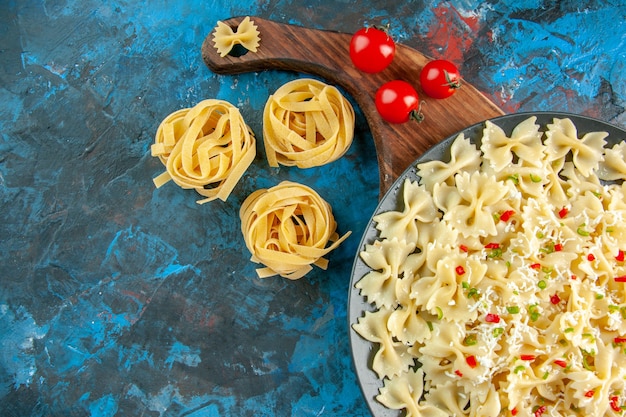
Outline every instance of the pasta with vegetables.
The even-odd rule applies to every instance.
[[[626,404],[626,189],[626,148],[623,142],[608,148],[605,131],[579,135],[571,119],[555,119],[542,130],[533,116],[514,127],[510,137],[494,123],[486,122],[480,146],[461,135],[452,142],[449,162],[433,161],[418,164],[418,183],[408,179],[403,183],[401,209],[374,216],[379,237],[359,254],[370,270],[355,285],[372,306],[352,327],[358,334],[375,345],[371,368],[384,383],[376,399],[388,408],[406,410],[406,416],[623,416]]]

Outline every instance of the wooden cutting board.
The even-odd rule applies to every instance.
[[[423,93],[419,84],[420,69],[430,60],[425,55],[405,45],[397,44],[395,57],[391,65],[382,72],[375,74],[363,73],[354,67],[349,56],[349,45],[353,34],[307,28],[299,26],[279,23],[257,17],[250,17],[260,32],[260,44],[257,52],[250,52],[238,57],[232,56],[220,57],[214,45],[212,31],[205,39],[202,46],[202,56],[207,66],[214,72],[220,74],[234,74],[272,69],[295,71],[321,77],[331,84],[339,86],[351,95],[364,113],[375,142],[380,176],[380,197],[384,194],[411,163],[425,151],[445,138],[474,124],[504,114],[502,110],[489,100],[479,91],[467,82],[451,97],[441,100],[429,98]],[[381,119],[375,107],[375,96],[377,89],[385,83],[395,79],[400,79],[411,83],[416,89],[423,103],[422,109],[425,119],[420,123],[412,121],[402,124],[390,124]],[[233,17],[223,22],[235,31],[244,17]]]

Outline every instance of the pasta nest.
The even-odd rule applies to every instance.
[[[215,47],[222,58],[229,54],[235,45],[242,45],[247,51],[256,52],[260,42],[259,32],[257,27],[249,17],[245,17],[237,28],[235,33],[232,28],[220,21],[218,21],[213,36]]]
[[[267,267],[257,269],[257,274],[261,278],[277,275],[293,280],[301,278],[312,269],[313,264],[323,269],[327,269],[328,261],[323,257],[336,247],[352,233],[347,231],[340,239],[336,231],[337,225],[332,213],[331,206],[312,189],[304,185],[288,181],[284,181],[269,189],[261,189],[254,192],[245,200],[240,209],[241,228],[246,245],[252,255],[252,261],[263,264]],[[329,242],[334,242],[328,247]]]
[[[320,166],[336,160],[345,154],[353,141],[355,117],[353,108],[347,99],[334,87],[313,79],[298,79],[285,84],[269,97],[264,109],[263,122],[263,135],[265,148],[270,166],[275,167],[279,164],[304,168]]]
[[[181,187],[187,189],[194,189],[205,198],[197,202],[201,204],[217,199],[225,201],[256,155],[256,142],[253,132],[245,123],[238,109],[227,101],[207,99],[190,108],[182,109],[172,113],[163,120],[156,133],[155,142],[151,148],[151,156],[157,156],[166,167],[166,171],[153,180],[157,188],[171,180]]]

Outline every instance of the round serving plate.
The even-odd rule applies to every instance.
[[[434,160],[449,161],[450,155],[449,151],[452,143],[461,132],[474,143],[480,145],[480,139],[486,123],[482,122],[465,129],[445,139],[427,151],[410,165],[396,180],[393,185],[382,198],[370,219],[359,245],[353,265],[348,301],[349,334],[351,347],[352,358],[360,387],[373,417],[397,417],[401,415],[399,411],[386,408],[375,399],[383,383],[371,368],[373,356],[376,350],[372,343],[364,339],[352,329],[352,325],[356,323],[359,317],[363,316],[365,311],[373,311],[374,307],[361,295],[355,284],[371,270],[360,258],[359,253],[364,249],[366,244],[371,244],[378,238],[378,231],[373,218],[378,214],[389,211],[402,209],[401,193],[402,185],[407,178],[413,181],[419,180],[416,166],[421,163]],[[501,128],[509,136],[516,125],[533,116],[537,118],[536,122],[542,131],[546,131],[546,125],[557,119],[569,118],[575,124],[579,136],[596,131],[603,131],[609,134],[606,140],[610,146],[626,139],[626,130],[596,119],[584,116],[566,113],[550,112],[530,112],[511,114],[489,120]]]

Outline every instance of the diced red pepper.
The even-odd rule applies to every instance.
[[[500,317],[496,314],[492,313],[488,313],[485,317],[485,321],[489,323],[499,323],[500,321]]]
[[[521,360],[528,361],[532,361],[536,359],[536,356],[534,355],[526,354],[522,354],[520,357]]]
[[[486,249],[496,249],[500,248],[500,244],[496,242],[492,242],[487,244],[484,246]]]
[[[547,407],[545,405],[538,407],[534,414],[535,417],[540,417],[543,413],[547,411]]]
[[[595,256],[592,254],[588,254],[587,258],[589,262],[593,262],[595,260]]]
[[[455,370],[455,374],[460,377],[463,377],[463,375],[461,371],[459,370]]]
[[[555,244],[554,249],[555,251],[559,252],[563,250],[563,245],[559,243],[560,244]]]
[[[626,283],[626,275],[622,275],[624,276],[615,277],[614,280],[615,282]]]
[[[510,219],[515,213],[516,212],[512,210],[508,210],[504,212],[503,212],[500,217],[500,220],[504,222],[508,222]]]
[[[477,365],[477,361],[474,355],[471,355],[466,357],[466,362],[471,368],[475,368]]]
[[[610,397],[610,405],[613,411],[619,412],[622,411],[621,408],[618,403],[619,399],[619,397],[615,395],[615,396]]]
[[[626,343],[626,337],[615,337],[614,339],[614,343],[619,344]]]
[[[569,277],[573,280],[576,280],[577,278],[577,276],[575,275],[571,275],[571,277]]]
[[[468,250],[468,247],[464,245],[460,245],[459,247],[461,251],[466,252],[467,254]]]
[[[620,250],[619,249],[618,255],[614,258],[619,262],[624,262],[625,258],[624,251]]]
[[[563,360],[558,359],[554,361],[555,364],[563,368],[566,368],[567,366],[567,362]]]
[[[455,273],[459,275],[463,275],[465,274],[465,270],[462,265],[461,267],[460,265],[458,266],[457,266],[455,270],[457,272]]]
[[[511,415],[514,416],[515,416],[519,413],[518,412],[517,408],[513,408],[511,411]]]
[[[569,212],[569,210],[565,207],[563,207],[558,213],[558,214],[560,218],[564,218]]]
[[[560,297],[555,292],[555,294],[551,296],[550,300],[552,304],[556,305],[560,303],[561,301]]]
[[[541,264],[539,263],[535,263],[530,265],[530,268],[535,269],[539,269],[541,268]]]
[[[586,396],[584,397],[590,398],[594,396],[595,394],[595,390],[591,390],[587,391],[584,395]]]

